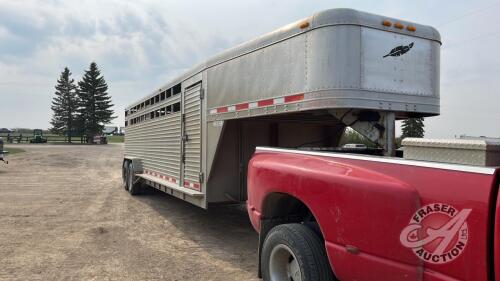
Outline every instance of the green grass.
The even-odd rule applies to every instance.
[[[6,147],[3,149],[9,152],[7,155],[11,155],[19,153],[21,153],[25,152],[25,150],[20,148],[18,148]]]
[[[123,143],[124,141],[124,136],[114,135],[116,136],[109,136],[107,137],[108,143]]]

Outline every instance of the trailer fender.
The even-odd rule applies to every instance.
[[[131,162],[133,166],[134,171],[134,174],[139,174],[143,173],[143,170],[142,159],[135,157],[131,157],[125,156],[123,161],[126,162]]]

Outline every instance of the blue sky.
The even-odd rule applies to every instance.
[[[426,119],[426,128],[428,137],[450,137],[461,134],[500,137],[500,92],[498,85],[500,70],[500,57],[497,52],[500,41],[500,27],[498,23],[500,1],[305,1],[294,0],[282,1],[190,1],[156,0],[130,1],[126,0],[46,1],[0,0],[0,127],[27,127],[48,128],[51,114],[50,105],[56,80],[64,67],[68,66],[77,81],[92,60],[97,62],[106,78],[118,117],[114,123],[123,124],[123,108],[194,65],[227,48],[324,9],[346,7],[435,26],[441,33],[443,44],[441,58],[441,116]]]

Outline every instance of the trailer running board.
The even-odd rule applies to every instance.
[[[180,192],[193,197],[197,197],[204,196],[204,193],[194,190],[176,185],[166,180],[160,179],[151,175],[145,174],[136,174],[137,177],[140,177],[155,184],[160,185],[173,190],[176,191]],[[163,190],[155,185],[155,188]]]

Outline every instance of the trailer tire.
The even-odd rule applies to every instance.
[[[265,239],[262,252],[261,263],[263,278],[264,281],[279,281],[283,280],[306,281],[324,281],[335,280],[325,251],[324,244],[319,236],[312,230],[304,225],[295,223],[278,225],[270,230]]]
[[[128,182],[127,184],[129,193],[134,196],[139,194],[141,190],[141,182],[134,182],[136,181],[136,177],[134,171],[133,163],[131,161],[128,166]]]
[[[124,189],[128,191],[128,161],[124,160],[122,166],[122,180]]]

